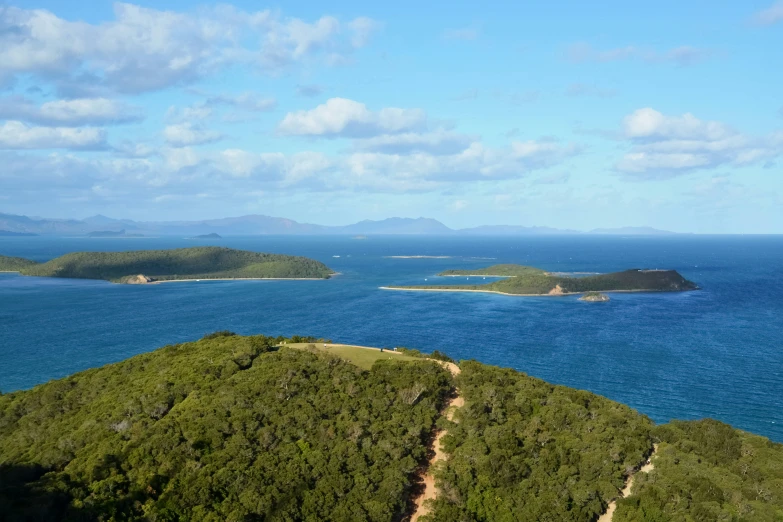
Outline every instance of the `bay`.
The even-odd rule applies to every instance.
[[[502,238],[498,237],[373,237],[363,240],[341,237],[258,236],[225,238],[214,243],[173,237],[121,239],[27,237],[0,238],[0,254],[27,257],[42,261],[70,252],[173,248],[210,244],[257,251],[301,255],[318,259],[341,274],[326,281],[209,281],[137,286],[96,281],[25,277],[0,273],[0,390],[8,393],[170,344],[194,340],[211,331],[228,329],[242,334],[311,335],[351,344],[416,347],[424,351],[441,350],[456,359],[470,359],[513,368],[554,383],[590,390],[634,407],[657,421],[712,417],[783,442],[783,236],[682,236],[658,237],[564,236]],[[380,290],[381,286],[393,284],[456,284],[463,281],[435,276],[447,268],[476,268],[498,263],[521,263],[559,272],[606,272],[632,268],[672,268],[702,286],[698,292],[613,294],[609,303],[583,303],[572,297],[518,297],[472,293],[435,293]],[[388,256],[450,256],[446,258],[394,258]]]

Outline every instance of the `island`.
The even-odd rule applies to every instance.
[[[259,520],[278,521],[321,520],[395,522],[425,515],[432,522],[556,521],[561,522],[776,521],[783,510],[783,445],[714,420],[675,421],[658,425],[632,408],[590,392],[552,384],[514,370],[470,361],[455,363],[442,353],[345,345],[310,337],[241,336],[221,330],[193,342],[180,343],[21,391],[0,394],[0,511],[4,520]]]
[[[17,266],[16,271],[25,276],[55,277],[105,280],[117,283],[139,284],[175,281],[228,279],[327,279],[335,273],[322,263],[305,257],[261,253],[217,247],[195,247],[169,250],[148,250],[117,252],[84,252],[70,253],[41,264],[28,260],[0,262],[0,266]]]
[[[118,231],[95,231],[87,233],[87,237],[92,238],[139,238],[146,237],[142,234],[136,233],[127,233],[125,229]]]
[[[216,233],[210,233],[208,234],[204,234],[195,236],[191,239],[223,239],[221,238],[223,237]]]
[[[390,286],[380,288],[392,290],[482,292],[510,295],[533,296],[560,296],[593,292],[675,292],[695,290],[699,288],[695,283],[686,279],[674,270],[650,269],[631,269],[619,272],[590,275],[579,277],[558,273],[552,273],[534,267],[512,264],[501,264],[475,270],[448,270],[437,275],[455,277],[500,277],[500,280],[485,284]]]
[[[583,294],[579,299],[580,301],[593,302],[606,302],[610,301],[609,296],[605,294],[600,292],[591,291]]]

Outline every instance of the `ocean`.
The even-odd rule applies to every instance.
[[[22,237],[0,238],[0,254],[46,260],[72,251],[174,248],[210,244],[250,250],[300,255],[318,259],[341,274],[325,281],[211,281],[135,286],[96,281],[23,277],[16,274],[0,274],[0,391],[7,392],[27,388],[89,368],[104,365],[169,344],[195,340],[209,332],[228,329],[241,334],[310,335],[350,344],[439,350],[458,360],[471,359],[518,370],[550,382],[588,390],[627,404],[658,421],[712,417],[783,443],[783,236],[677,236],[655,237],[568,236],[526,237],[373,237],[363,240],[341,237],[231,237],[215,242],[170,237],[125,239]],[[613,294],[609,303],[583,303],[575,297],[519,297],[473,293],[436,293],[381,290],[388,284],[458,284],[459,278],[437,278],[436,273],[449,268],[476,268],[499,263],[520,263],[560,272],[606,272],[632,268],[673,268],[702,287],[695,292]],[[449,256],[445,258],[393,258],[387,256]]]

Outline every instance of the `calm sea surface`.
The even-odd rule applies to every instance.
[[[658,238],[587,237],[492,238],[371,237],[365,241],[339,237],[288,237],[225,238],[217,244],[234,248],[308,256],[324,262],[342,275],[326,281],[261,281],[195,282],[142,286],[118,285],[105,282],[25,277],[0,273],[0,389],[4,392],[26,388],[85,369],[110,363],[168,344],[192,340],[215,330],[229,329],[242,334],[311,335],[354,344],[415,347],[427,351],[438,349],[457,359],[472,359],[519,370],[555,383],[586,389],[628,404],[658,421],[712,417],[783,442],[783,236],[751,237],[694,236]],[[460,283],[454,278],[436,278],[435,274],[446,268],[476,268],[497,263],[529,264],[552,271],[608,272],[629,268],[673,268],[700,285],[701,291],[672,294],[613,294],[610,303],[582,303],[574,297],[548,298],[511,297],[491,294],[380,291],[385,284]],[[174,238],[103,239],[0,238],[0,254],[27,257],[42,261],[73,251],[172,248],[210,243]],[[452,256],[447,259],[393,259],[400,255]]]

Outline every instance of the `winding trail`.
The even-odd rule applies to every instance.
[[[418,497],[414,499],[415,510],[410,519],[411,522],[416,522],[421,517],[431,512],[425,501],[436,498],[438,493],[435,483],[435,479],[432,471],[434,466],[438,463],[446,459],[446,455],[441,448],[441,441],[448,431],[440,430],[436,433],[432,447],[434,454],[427,464],[426,471],[423,479],[424,485],[424,490]],[[464,405],[464,398],[459,394],[459,390],[456,390],[456,394],[448,403],[444,411],[445,416],[449,421],[453,421],[453,416],[455,411]],[[455,363],[438,362],[451,372],[453,376],[459,375],[460,369]]]
[[[656,453],[658,448],[658,444],[653,444],[653,450],[647,462],[635,473],[629,476],[626,482],[625,488],[621,491],[620,498],[626,498],[631,495],[631,490],[634,483],[634,478],[638,472],[648,473],[654,469],[654,464],[652,460]],[[611,522],[617,506],[616,500],[612,500],[608,505],[606,512],[598,518],[598,522]]]

